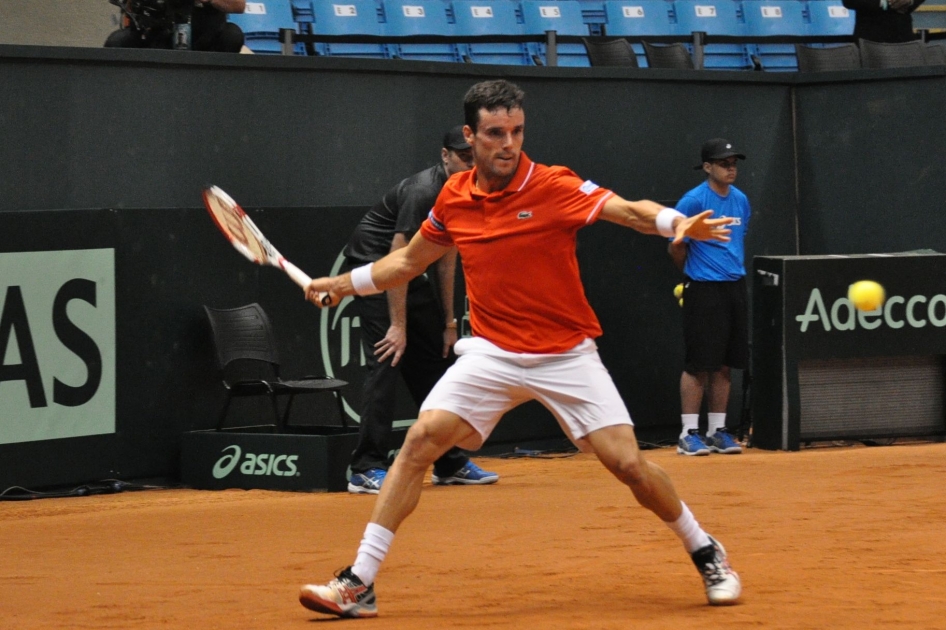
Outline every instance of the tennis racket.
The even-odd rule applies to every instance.
[[[216,225],[238,252],[252,262],[261,265],[270,265],[281,269],[301,288],[306,289],[311,281],[310,277],[280,254],[234,199],[217,186],[209,186],[203,192],[204,204]],[[328,293],[320,293],[319,300],[324,305],[330,305],[332,300]]]

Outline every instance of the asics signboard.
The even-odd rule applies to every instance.
[[[306,491],[322,490],[343,492],[347,487],[346,471],[351,453],[356,446],[358,437],[357,428],[326,427],[322,429],[312,428],[313,433],[296,434],[248,433],[224,431],[196,431],[183,434],[181,456],[181,478],[185,485],[199,489],[222,489],[231,488]]]
[[[116,424],[115,346],[116,330],[114,249],[88,249],[82,250],[0,253],[0,421],[0,444],[18,443],[114,433]]]
[[[212,474],[215,479],[222,479],[233,473],[256,476],[296,476],[300,474],[297,467],[299,455],[295,454],[291,455],[271,453],[244,453],[239,445],[233,444],[224,448],[222,455],[213,466]]]

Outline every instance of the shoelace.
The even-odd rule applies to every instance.
[[[724,561],[719,558],[718,553],[716,553],[712,561],[704,563],[700,571],[703,576],[705,582],[709,585],[715,585],[725,580],[728,576],[728,572]]]

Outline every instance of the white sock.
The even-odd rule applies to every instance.
[[[707,436],[713,436],[718,430],[725,429],[726,419],[726,413],[708,413],[708,419]]]
[[[365,533],[358,550],[355,562],[350,570],[367,586],[373,584],[381,564],[389,549],[395,534],[383,527],[374,523],[369,523],[366,527]]]
[[[711,544],[709,537],[707,534],[700,526],[685,503],[681,502],[682,512],[679,518],[673,522],[667,522],[668,527],[677,534],[683,542],[687,552],[692,554],[696,550]]]
[[[682,432],[679,438],[684,438],[690,430],[698,430],[699,420],[699,414],[681,414],[682,422]]]

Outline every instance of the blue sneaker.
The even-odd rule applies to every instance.
[[[349,493],[360,494],[378,494],[387,473],[386,469],[372,468],[363,473],[353,474],[349,482],[347,489]]]
[[[484,471],[472,461],[468,461],[464,466],[452,475],[447,477],[439,477],[435,472],[432,476],[432,483],[435,485],[483,485],[496,483],[500,477],[496,473]]]
[[[739,454],[743,451],[741,445],[737,442],[733,436],[724,429],[719,429],[711,436],[707,436],[705,443],[711,451],[724,454]]]
[[[677,453],[689,456],[704,456],[710,454],[710,450],[699,435],[698,431],[694,429],[690,429],[685,437],[680,438],[678,442]]]

